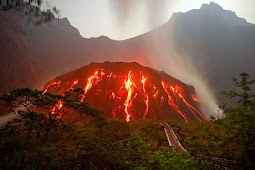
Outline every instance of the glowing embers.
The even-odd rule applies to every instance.
[[[130,117],[132,116],[130,112],[129,113],[129,109],[132,105],[132,97],[131,99],[133,92],[133,85],[134,85],[132,81],[131,80],[131,76],[132,72],[130,71],[128,74],[128,76],[126,80],[124,81],[125,87],[128,93],[127,92],[127,97],[124,104],[125,108],[124,110],[125,112],[125,118],[128,123],[130,121]]]
[[[92,75],[88,77],[85,87],[83,88],[84,92],[80,101],[83,102],[86,94],[87,94],[87,93],[92,87],[94,85],[100,81],[102,76],[104,76],[105,73],[101,70],[102,71],[97,71]]]
[[[167,87],[163,81],[162,82],[162,86],[166,93],[167,93],[168,97],[168,104],[173,107],[176,111],[177,112],[179,113],[186,122],[188,122],[187,116],[183,113],[181,112],[179,108],[175,103],[169,92],[167,91]]]

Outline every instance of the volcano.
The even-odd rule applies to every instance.
[[[191,121],[207,121],[204,115],[200,112],[199,108],[200,104],[195,91],[195,88],[184,83],[167,74],[148,67],[144,67],[137,63],[109,62],[105,62],[103,63],[93,63],[58,77],[46,84],[44,88],[44,93],[49,92],[62,95],[72,89],[77,88],[83,89],[83,95],[78,99],[82,102],[86,102],[95,107],[104,111],[104,117],[116,119],[124,120],[128,121],[141,118],[147,118],[155,120],[179,120],[188,122]]]

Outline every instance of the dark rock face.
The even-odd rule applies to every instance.
[[[104,111],[104,115],[109,118],[122,119],[128,121],[141,118],[147,118],[157,120],[167,120],[200,121],[205,121],[206,119],[203,114],[199,110],[199,105],[194,87],[187,85],[163,72],[160,72],[151,68],[142,66],[137,63],[109,62],[102,63],[93,63],[58,77],[48,83],[44,88],[45,92],[51,92],[57,94],[63,94],[73,88],[80,88],[84,90],[84,94],[80,96],[79,100],[90,103],[92,105]]]
[[[8,15],[2,16],[3,12],[0,11],[0,20],[1,26],[0,37],[0,94],[9,92],[11,89],[19,87],[42,88],[44,83],[50,78],[49,74],[34,60],[22,36],[24,33],[23,28],[19,26],[16,22],[11,22],[11,21]]]

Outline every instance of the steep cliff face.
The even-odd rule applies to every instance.
[[[0,21],[1,25],[0,38],[0,81],[0,94],[9,92],[11,89],[19,87],[42,88],[44,83],[50,78],[49,74],[34,60],[23,38],[24,31],[22,27],[21,27],[16,23],[11,21],[9,17],[5,15],[3,17],[1,10],[0,13],[1,14]]]
[[[96,107],[104,111],[104,115],[109,118],[121,119],[125,119],[127,122],[134,119],[147,118],[157,120],[180,120],[188,122],[189,121],[205,121],[207,120],[203,114],[199,110],[199,104],[194,87],[187,85],[163,72],[160,72],[151,68],[142,66],[137,63],[107,62],[102,63],[93,63],[58,77],[45,85],[44,92],[51,92],[57,94],[63,94],[73,88],[79,88],[83,89],[83,93],[78,99],[84,102],[87,102]]]

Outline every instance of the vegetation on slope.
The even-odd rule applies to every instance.
[[[144,119],[132,121],[128,123],[116,120],[107,120],[101,116],[102,112],[90,106],[75,99],[76,95],[82,91],[76,90],[68,92],[65,96],[55,95],[29,89],[20,89],[14,90],[1,98],[8,106],[13,107],[22,105],[27,108],[18,112],[22,119],[17,119],[10,122],[5,128],[0,130],[0,169],[47,169],[51,168],[78,169],[189,169],[209,169],[214,167],[213,163],[202,161],[197,157],[198,153],[209,156],[234,160],[242,162],[241,166],[250,169],[254,168],[254,139],[255,133],[254,96],[250,94],[253,81],[248,81],[248,74],[242,74],[241,80],[235,80],[237,87],[241,87],[240,91],[232,91],[225,93],[231,97],[240,97],[240,101],[237,106],[226,110],[226,118],[210,122],[192,122],[188,123],[173,121],[170,122],[182,144],[191,155],[181,152],[175,152],[171,150],[166,139],[163,128],[159,122]],[[59,115],[64,115],[60,120]]]

